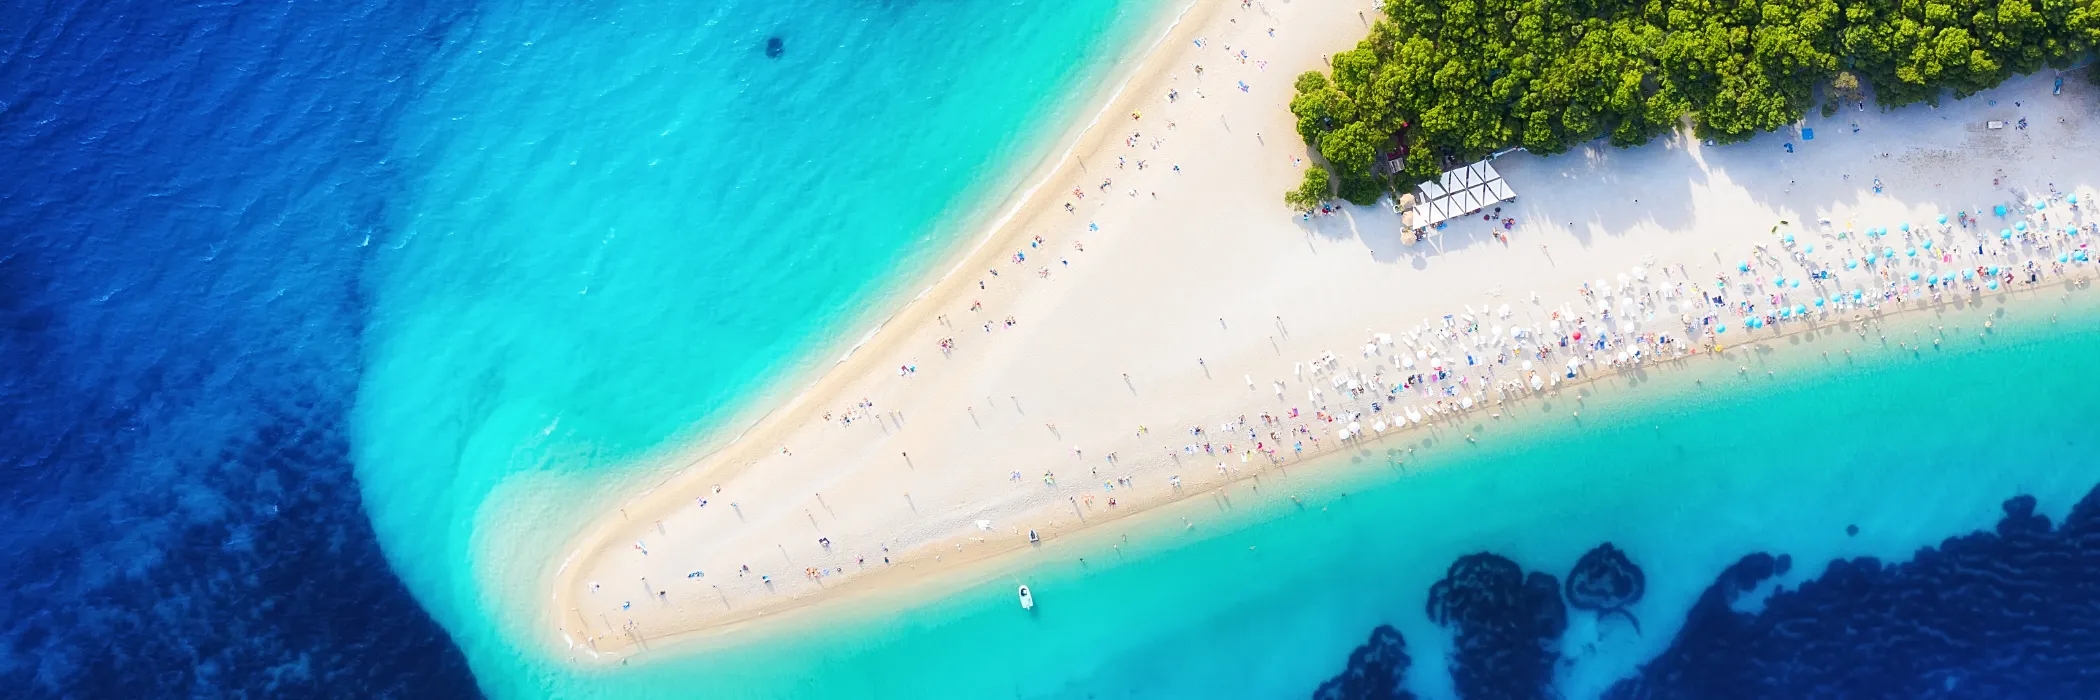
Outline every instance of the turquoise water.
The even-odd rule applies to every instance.
[[[793,2],[489,3],[451,25],[396,118],[394,155],[383,165],[403,183],[374,229],[362,291],[371,308],[364,333],[365,368],[352,421],[356,470],[379,541],[408,587],[459,641],[484,688],[498,695],[536,695],[564,686],[512,645],[532,632],[531,621],[498,609],[523,594],[503,587],[531,578],[597,494],[649,473],[646,457],[733,417],[741,401],[807,368],[794,362],[835,344],[861,314],[929,264],[1007,191],[1112,80],[1129,47],[1157,32],[1168,5],[1151,1],[852,3],[801,0]],[[779,57],[766,55],[771,37],[782,39]]]
[[[1342,463],[1265,476],[1260,492],[1237,489],[1229,505],[1205,495],[1004,562],[1012,572],[961,586],[927,588],[913,607],[870,603],[812,630],[802,623],[729,649],[675,649],[598,681],[641,696],[671,696],[699,686],[729,697],[1301,697],[1334,673],[1372,625],[1389,622],[1404,632],[1416,665],[1408,683],[1426,697],[1452,697],[1442,665],[1450,638],[1423,614],[1427,592],[1454,558],[1485,549],[1559,576],[1598,541],[1614,541],[1647,571],[1647,597],[1631,608],[1642,630],[1572,611],[1556,683],[1570,697],[1592,697],[1670,644],[1692,602],[1723,568],[1752,551],[1786,553],[1799,563],[1781,585],[1817,576],[1831,558],[1861,556],[1905,560],[1914,549],[1996,523],[2001,500],[2034,494],[2044,514],[2059,517],[2100,478],[2090,426],[2100,415],[2100,397],[2081,388],[2092,375],[2100,315],[2090,299],[2074,298],[2072,308],[2051,299],[1898,320],[1888,332],[1892,344],[1933,323],[1947,328],[1940,350],[1911,351],[1845,333],[1775,342],[1770,353],[1737,352],[1730,362],[1699,361],[1617,382],[1580,402],[1568,396],[1526,404],[1506,424],[1479,417],[1460,429],[1482,438],[1471,446],[1448,428],[1390,440]],[[1040,602],[1035,616],[1020,612],[1010,598],[1015,579],[1028,581]],[[1401,467],[1389,466],[1387,450],[1417,450]],[[1978,340],[1985,312],[1999,327]]]

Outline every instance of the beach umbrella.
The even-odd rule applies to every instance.
[[[1961,273],[1963,279],[1965,280],[1972,279],[1974,275],[1972,270],[1963,270]]]
[[[2028,225],[2025,221],[2015,223],[2014,230],[2025,233],[2028,229]]]
[[[1863,298],[1863,291],[1859,289],[1855,289],[1852,294],[1852,298],[1857,301]]]
[[[1999,288],[1999,284],[1997,280],[1992,280],[1987,284],[1987,288],[1994,291]]]
[[[1987,269],[1987,274],[1995,276],[1999,273],[2000,268],[1996,266],[1992,266]]]
[[[2001,204],[1994,206],[1994,212],[1996,216],[2003,217],[2007,214],[2007,210],[2005,206]]]
[[[1717,324],[1715,327],[1715,333],[1718,334],[1725,333],[1727,330],[1727,326],[1724,324]]]
[[[1846,269],[1850,270],[1857,268],[1859,261],[1854,259],[1848,259],[1846,262]]]
[[[1941,225],[1946,225],[1949,221],[1948,216],[1944,215],[1940,215],[1937,219],[1937,223]]]
[[[1815,246],[1812,244],[1810,244],[1805,247],[1805,252],[1813,254],[1815,251]]]
[[[1775,286],[1783,286],[1787,283],[1787,279],[1783,277],[1776,277],[1774,281]]]
[[[2040,210],[2046,208],[2046,200],[2041,199],[2037,199],[2030,203],[2034,209]]]
[[[2058,257],[2058,262],[2069,262],[2069,254],[2060,254]]]
[[[1904,222],[1898,226],[1900,231],[1907,233],[1911,230],[1911,226],[1909,222]]]
[[[2073,255],[2073,259],[2082,263],[2087,261],[2087,252],[2084,250],[2078,250]]]
[[[2001,229],[2001,240],[2009,240],[2012,238],[2013,234],[2010,229]]]
[[[1917,254],[1917,247],[1908,247],[1906,250],[1906,257],[1915,257]]]
[[[1738,268],[1739,272],[1748,272],[1750,268],[1748,261],[1739,262]]]
[[[1824,298],[1818,297],[1813,302],[1814,306],[1818,308],[1824,307],[1826,302]]]
[[[1783,319],[1789,318],[1793,315],[1791,309],[1785,308],[1781,308],[1778,312],[1778,316]]]
[[[1793,235],[1789,233],[1782,236],[1782,242],[1785,244],[1790,245],[1794,243],[1795,239]]]
[[[1805,315],[1807,309],[1803,305],[1797,304],[1792,308],[1793,312],[1796,316]]]
[[[1883,257],[1891,259],[1895,256],[1895,252],[1893,248],[1884,248],[1883,253]]]
[[[1933,242],[1928,239],[1921,242],[1921,246],[1929,251],[1933,246]]]
[[[1908,279],[1912,281],[1917,281],[1920,277],[1919,272],[1913,271],[1908,275]]]
[[[1533,369],[1533,365],[1532,361],[1527,360],[1521,363],[1521,368],[1526,371]]]
[[[1788,288],[1798,288],[1800,285],[1800,279],[1792,279],[1788,281]]]

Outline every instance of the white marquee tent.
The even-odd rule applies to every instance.
[[[1414,211],[1414,226],[1426,229],[1446,221],[1473,213],[1500,202],[1513,199],[1517,196],[1489,161],[1483,160],[1443,173],[1437,181],[1421,183]]]

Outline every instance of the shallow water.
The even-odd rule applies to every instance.
[[[450,34],[427,83],[399,119],[394,157],[413,186],[388,208],[388,226],[370,242],[376,261],[363,287],[373,303],[353,428],[358,475],[380,539],[400,576],[461,644],[487,690],[528,696],[550,690],[512,644],[539,644],[531,592],[511,589],[537,578],[555,547],[591,509],[591,495],[652,473],[652,454],[690,441],[809,367],[796,364],[838,345],[867,308],[878,308],[970,231],[950,222],[979,221],[1117,72],[1107,62],[1155,28],[1163,3],[1098,0],[1069,3],[841,3],[809,0],[791,3],[630,3],[590,6],[490,4]]]
[[[935,258],[1044,151],[1166,5],[1155,2],[422,3],[275,5],[32,1],[0,5],[0,197],[0,421],[0,475],[7,487],[1,674],[26,694],[393,696],[537,695],[562,691],[505,642],[532,621],[503,617],[490,590],[545,561],[544,536],[584,513],[531,495],[552,487],[572,501],[645,474],[634,458],[696,438],[832,337]]]
[[[2005,499],[2031,494],[2043,514],[2059,518],[2100,481],[2089,424],[2100,415],[2100,400],[2081,388],[2093,375],[2100,314],[2082,297],[2067,311],[2058,301],[1986,302],[1982,310],[1898,319],[1891,344],[1929,321],[1949,328],[1942,349],[1911,352],[1844,333],[1774,342],[1775,352],[1646,373],[1598,391],[1579,406],[1569,395],[1526,404],[1501,421],[1476,415],[1466,425],[1390,438],[1350,463],[1264,476],[1261,490],[1234,489],[1229,502],[1207,495],[1023,555],[1010,576],[926,594],[939,600],[899,610],[851,612],[815,636],[799,628],[778,639],[725,651],[662,650],[662,657],[604,680],[656,691],[699,682],[733,696],[980,697],[1268,697],[1305,695],[1337,672],[1375,624],[1397,627],[1413,660],[1406,685],[1424,697],[1453,697],[1450,629],[1430,621],[1429,591],[1460,556],[1488,551],[1563,580],[1582,553],[1608,540],[1645,572],[1645,594],[1628,609],[1639,628],[1619,616],[1567,609],[1544,684],[1571,697],[1596,697],[1676,641],[1694,602],[1739,558],[1761,552],[1790,557],[1783,588],[1814,578],[1834,559],[1870,556],[1898,562],[1940,539],[1994,527]],[[1932,637],[1901,625],[1939,626],[1957,640],[2003,624],[2032,635],[2059,634],[2053,655],[2095,654],[2078,627],[2039,629],[2024,619],[2045,600],[1956,618],[1892,615],[1894,628],[1832,652],[1810,635],[1742,643],[1742,658],[1763,647],[1816,649],[1822,663],[1871,669],[1894,652],[1923,654]],[[2077,677],[2038,663],[2023,677],[2017,649],[2010,658],[1973,653],[1975,668],[1909,669],[1862,681],[1886,689],[1924,672],[1979,678],[2002,666],[2025,688],[2079,689]],[[1868,594],[1815,598],[1819,618],[1841,625],[1880,594],[1934,589],[1930,578],[1862,587]],[[1995,574],[2029,591],[2062,590],[2065,619],[2077,619],[2079,580],[2049,580],[2011,560]],[[1011,601],[1016,580],[1029,582],[1040,605],[1032,615]],[[1752,694],[1743,686],[1700,694],[1800,697],[1802,687]],[[1988,340],[1976,340],[1984,313],[2002,314]],[[2100,557],[2069,560],[2084,576],[2100,571]],[[1733,604],[1752,611],[1770,584]],[[1693,665],[1690,673],[1745,673]]]
[[[2025,493],[2058,518],[2093,485],[2091,355],[2100,315],[2085,307],[2049,326],[2050,301],[2010,307],[1997,335],[1921,353],[1869,348],[1843,336],[1815,341],[1858,358],[1824,364],[1815,350],[1776,354],[1774,378],[1698,366],[1585,400],[1579,424],[1568,396],[1526,405],[1518,418],[1391,438],[1351,465],[1265,476],[1262,491],[1191,501],[1017,555],[1006,574],[743,639],[732,649],[671,649],[625,669],[579,669],[547,657],[524,589],[593,499],[663,468],[654,458],[719,426],[814,355],[940,252],[1019,176],[1168,7],[1159,2],[847,3],[795,2],[295,6],[15,3],[0,11],[0,151],[15,157],[0,173],[0,411],[5,571],[0,674],[22,695],[127,696],[689,697],[1222,697],[1309,695],[1383,622],[1405,638],[1408,688],[1432,698],[1453,695],[1452,628],[1430,621],[1429,591],[1459,556],[1485,551],[1563,579],[1581,554],[1609,539],[1644,570],[1646,587],[1631,617],[1567,610],[1547,682],[1573,697],[1594,697],[1676,643],[1667,671],[1773,679],[1767,668],[1697,666],[1714,643],[1760,660],[1759,637],[1684,622],[1723,570],[1754,551],[1790,554],[1789,586],[1820,576],[1835,557],[1907,558],[1919,547],[1998,524],[2003,500]],[[2017,654],[2088,660],[2082,637],[2037,624],[2003,645],[2001,594],[1969,584],[1946,598],[1982,602],[1950,630],[2010,652],[1921,656],[1915,615],[1873,628],[1898,641],[1937,667],[1890,670],[1832,652],[1813,634],[1787,640],[1890,681],[1993,682],[2100,696]],[[1847,573],[1847,582],[1774,599],[1850,626],[1876,609],[1845,591],[1931,593],[1930,576],[1890,582]],[[2069,569],[1992,563],[2035,620],[2084,620],[2049,606],[2084,591],[2041,576],[2093,565],[2032,545]],[[1037,590],[1038,615],[1014,609],[1014,580]],[[1478,613],[1498,621],[1538,612],[1513,603]]]

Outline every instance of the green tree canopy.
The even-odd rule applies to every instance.
[[[1946,89],[1961,97],[1997,85],[2012,75],[2071,65],[2100,45],[2100,0],[1475,0],[1389,0],[1366,38],[1354,48],[1333,55],[1331,72],[1299,75],[1291,106],[1301,138],[1326,160],[1347,199],[1375,198],[1388,174],[1410,184],[1434,177],[1447,166],[1515,146],[1548,155],[1603,136],[1619,147],[1644,143],[1689,118],[1700,136],[1731,142],[1783,127],[1805,115],[1820,84],[1846,100],[1858,100],[1870,85],[1878,103],[1890,107],[1935,99]],[[1384,173],[1377,154],[1400,142],[1411,146],[1400,172]]]

